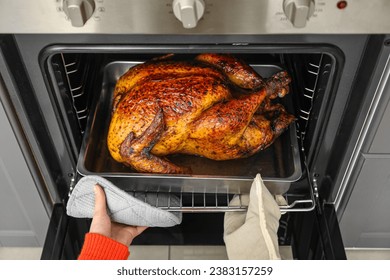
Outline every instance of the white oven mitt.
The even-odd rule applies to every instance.
[[[279,207],[274,198],[265,186],[259,174],[258,173],[251,187],[250,195],[241,195],[241,205],[249,205],[247,212],[226,212],[224,220],[224,237],[228,258],[236,260],[241,259],[275,260],[280,258],[278,243],[277,232],[281,215]],[[228,205],[235,206],[240,205],[240,200],[239,196],[235,196]]]
[[[99,176],[85,176],[77,183],[71,194],[67,204],[67,215],[78,218],[93,218],[95,200],[94,187],[98,183],[105,191],[107,207],[107,211],[112,220],[119,223],[136,226],[161,227],[170,227],[181,223],[182,219],[182,212],[168,212],[151,205],[167,206],[169,201],[170,206],[181,206],[180,201],[178,197],[160,193],[158,194],[147,193],[146,198],[144,193],[136,193],[135,197],[119,188],[106,179]]]

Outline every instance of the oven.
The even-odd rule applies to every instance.
[[[353,191],[354,174],[360,167],[359,158],[364,140],[372,136],[369,118],[385,110],[382,105],[390,98],[380,91],[381,84],[388,75],[389,37],[390,24],[384,20],[390,7],[386,1],[293,1],[248,1],[225,0],[165,1],[151,0],[145,1],[57,0],[25,3],[14,1],[0,11],[1,55],[0,72],[6,91],[1,100],[11,122],[24,140],[19,142],[45,209],[50,213],[50,222],[41,259],[73,259],[77,257],[90,223],[89,219],[75,219],[66,215],[65,206],[72,188],[82,176],[93,174],[102,175],[129,192],[166,193],[180,197],[182,206],[156,205],[164,209],[183,212],[183,224],[170,228],[152,228],[136,239],[133,244],[146,245],[223,245],[223,216],[226,211],[246,211],[245,206],[229,207],[228,203],[233,195],[247,193],[256,173],[260,172],[271,193],[284,196],[287,204],[281,206],[282,216],[278,233],[279,245],[290,245],[295,259],[346,259],[339,223]],[[110,162],[104,140],[112,91],[116,81],[128,68],[158,56],[170,54],[189,59],[200,53],[230,53],[245,61],[263,76],[268,77],[283,68],[292,75],[291,94],[282,102],[298,119],[274,144],[249,161],[227,164],[204,163],[204,159],[191,157],[182,159],[196,166],[197,174],[185,176],[149,176],[128,172],[123,166]]]

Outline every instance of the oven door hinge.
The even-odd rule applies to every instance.
[[[75,176],[72,176],[71,180],[70,178],[69,190],[68,197],[70,197],[70,195],[71,195],[76,183],[76,181]]]
[[[313,194],[316,200],[319,200],[319,196],[318,187],[317,179],[315,178],[313,178],[312,181]]]
[[[319,212],[321,213],[321,207],[317,207],[320,206],[319,201],[320,203],[319,198],[318,183],[316,178],[313,178],[312,181],[312,186],[311,186],[313,193],[313,197],[315,204],[316,205]]]

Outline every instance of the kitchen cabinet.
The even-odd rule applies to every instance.
[[[39,247],[43,246],[44,241],[49,222],[49,217],[45,209],[37,190],[19,145],[3,107],[0,102],[0,197],[0,247],[11,247],[15,246],[32,247]],[[3,89],[0,84],[0,90],[5,90]]]
[[[368,135],[359,155],[358,161],[359,167],[353,189],[346,208],[340,220],[340,227],[345,247],[374,248],[390,248],[390,150],[390,83],[388,80],[384,86],[381,100],[378,105],[378,109],[373,119],[368,131]]]
[[[370,148],[369,151],[370,154],[385,154],[390,155],[390,104],[389,106],[388,104],[387,109],[383,115],[382,119],[375,134],[375,138],[373,140]]]
[[[390,248],[390,222],[389,218],[390,212],[390,155],[384,156],[383,158],[367,154],[362,155],[364,162],[347,207],[340,224],[343,239],[345,247],[380,248]]]

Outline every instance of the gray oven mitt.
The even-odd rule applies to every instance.
[[[234,196],[229,205],[233,206],[244,205],[248,205],[248,212],[226,212],[224,220],[224,237],[228,258],[236,260],[240,259],[275,260],[280,259],[277,233],[279,225],[279,221],[281,214],[279,207],[274,198],[265,186],[259,174],[258,173],[252,184],[249,195]]]
[[[182,219],[182,212],[169,212],[151,205],[167,206],[169,201],[170,206],[181,206],[179,198],[170,194],[136,193],[135,196],[122,190],[106,179],[99,176],[85,176],[79,180],[71,194],[67,204],[67,215],[78,218],[93,218],[95,197],[94,192],[94,186],[98,183],[105,191],[108,215],[116,222],[136,226],[161,227],[170,227],[181,223]]]

